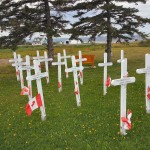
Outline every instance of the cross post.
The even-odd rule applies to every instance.
[[[104,72],[103,77],[103,95],[106,95],[107,91],[106,80],[107,82],[107,66],[112,66],[113,65],[112,62],[107,62],[107,53],[104,53],[104,63],[98,63],[99,68],[100,67],[104,67],[104,71],[102,72]]]
[[[150,96],[149,98],[150,94],[150,54],[146,54],[145,57],[145,68],[138,69],[137,68],[136,73],[141,74],[145,74],[145,93],[146,107],[146,112],[149,113],[150,113]]]
[[[45,50],[44,53],[44,58],[43,59],[39,59],[39,62],[45,62],[45,69],[47,73],[48,71],[48,77],[46,79],[48,84],[49,82],[49,72],[48,63],[49,61],[53,61],[53,59],[52,58],[48,58],[47,52]]]
[[[61,56],[61,59],[64,59],[65,65],[65,69],[67,69],[68,68],[67,61],[68,58],[71,58],[71,56],[67,56],[66,54],[66,50],[64,48],[63,51],[63,56]],[[68,72],[66,72],[66,78],[70,77],[69,76]]]
[[[38,60],[34,60],[33,62],[35,71],[35,75],[27,76],[26,79],[32,81],[32,80],[36,80],[37,87],[38,93],[39,94],[41,95],[42,102],[42,106],[40,107],[41,115],[41,119],[44,121],[46,119],[45,106],[44,102],[43,91],[42,87],[41,78],[47,77],[48,75],[48,73],[47,72],[41,73],[40,66],[40,62]]]
[[[79,59],[76,59],[76,62],[79,62],[79,67],[82,68],[83,66],[82,65],[82,61],[87,61],[87,58],[82,58],[82,53],[83,52],[79,51]],[[80,84],[83,85],[83,70],[80,70],[79,74],[80,80]]]
[[[35,69],[34,68],[33,66],[30,66],[30,59],[29,55],[26,55],[26,65],[18,67],[20,68],[18,69],[22,71],[25,70],[27,71],[27,77],[30,76],[31,76],[31,70]],[[27,85],[29,89],[29,96],[28,94],[29,100],[32,99],[32,84],[31,80],[27,80]]]
[[[126,118],[126,92],[127,84],[135,82],[135,77],[127,77],[127,61],[126,57],[123,61],[122,59],[121,66],[121,75],[122,75],[120,79],[116,79],[111,81],[111,84],[114,86],[120,85],[121,86],[120,97],[120,132],[122,135],[126,135],[126,133],[127,135],[126,130],[124,126],[126,125],[122,122],[121,118],[124,117]]]
[[[65,62],[61,62],[61,55],[59,52],[57,55],[57,62],[52,62],[52,65],[57,65],[58,67],[58,91],[61,92],[62,90],[62,82],[61,69],[61,65],[65,65]]]
[[[18,67],[20,79],[21,85],[21,89],[25,88],[24,87],[24,81],[23,74],[23,70],[21,69],[23,65],[26,65],[26,62],[22,62],[22,59],[20,54],[18,54],[18,62],[14,64],[12,64],[12,66],[16,66],[17,64]]]
[[[72,64],[72,68],[65,69],[65,73],[66,71],[70,72],[73,72],[74,80],[74,85],[75,87],[74,92],[76,96],[76,98],[77,106],[81,106],[80,93],[79,89],[78,78],[77,71],[82,71],[83,70],[83,66],[81,67],[77,67],[76,65],[76,61],[75,56],[71,56]]]
[[[124,50],[121,50],[121,57],[118,61],[117,59],[117,62],[120,63],[123,61],[124,57]]]
[[[18,64],[18,60],[16,52],[13,52],[14,59],[10,59],[9,62],[11,62],[15,64],[15,67],[14,65],[16,72],[17,81],[20,81],[20,79],[18,67],[17,62]]]

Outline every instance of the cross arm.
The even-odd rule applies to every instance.
[[[65,65],[65,62],[52,62],[52,65]]]
[[[35,60],[40,59],[44,59],[44,56],[38,56],[37,57],[33,57],[31,58]]]
[[[23,66],[18,68],[20,70],[30,70],[34,69],[34,66]]]
[[[49,59],[42,59],[37,61],[42,62],[48,61],[46,62],[50,61],[54,61],[53,60],[52,58],[47,58]]]
[[[11,63],[18,61],[18,59],[16,58],[14,59],[10,59],[9,62],[13,62]],[[22,62],[22,59],[21,60]]]
[[[135,82],[135,77],[125,77],[127,78],[116,79],[111,81],[111,84],[114,86],[120,85],[124,85]]]
[[[19,62],[12,64],[13,67],[21,65],[26,65],[26,62]]]
[[[87,58],[83,58],[81,59],[77,59],[74,61],[78,62],[83,61],[87,61]]]
[[[29,76],[26,77],[26,80],[32,80],[30,81],[34,80],[37,80],[48,76],[48,72],[43,72],[45,73],[40,73],[35,75]]]
[[[98,63],[98,66],[101,67],[108,66],[112,66],[114,64],[111,62],[107,62],[109,63]]]
[[[72,57],[70,56],[61,56],[61,59],[70,58]]]
[[[138,69],[137,68],[136,73],[141,74],[146,73],[146,68],[140,68],[142,69]]]
[[[83,65],[82,67],[74,67],[65,69],[65,72],[72,72],[76,70],[77,71],[82,71],[84,69]]]
[[[125,58],[117,60],[118,63],[121,63],[124,59]]]

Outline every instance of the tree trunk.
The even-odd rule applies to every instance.
[[[108,62],[112,62],[112,54],[111,50],[112,42],[111,27],[111,20],[109,8],[109,1],[106,2],[106,3],[108,7],[107,12],[107,45],[105,51],[106,53],[107,51],[107,60]]]
[[[44,0],[45,5],[45,9],[46,23],[46,27],[47,41],[48,56],[49,58],[53,58],[54,60],[54,53],[53,40],[51,26],[50,13],[50,9],[49,5],[48,0]],[[51,62],[50,61],[49,66],[51,66]]]

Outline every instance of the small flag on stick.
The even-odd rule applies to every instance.
[[[39,94],[37,94],[37,96],[30,100],[27,104],[25,108],[25,110],[28,116],[30,116],[32,113],[32,111],[42,106],[42,102],[41,95]]]

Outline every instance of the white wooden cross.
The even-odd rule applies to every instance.
[[[33,57],[33,61],[34,60],[44,59],[44,56],[40,56],[40,55],[39,51],[36,51],[37,55],[36,57]]]
[[[123,61],[124,57],[124,50],[121,50],[121,59],[117,60],[118,63],[121,63]]]
[[[21,65],[19,68],[20,71],[26,70],[27,72],[27,77],[30,76],[31,76],[31,70],[35,69],[34,68],[33,66],[30,66],[30,58],[27,54],[26,59],[26,65],[21,66],[23,65]],[[28,94],[29,100],[32,99],[32,84],[31,80],[27,80],[27,87],[29,90],[29,96]]]
[[[20,69],[19,68],[22,68],[23,65],[26,65],[26,62],[22,62],[23,59],[22,59],[20,54],[18,54],[18,62],[11,65],[14,66],[18,66],[18,67],[19,73],[20,78],[21,88],[22,90],[24,88],[24,84],[23,71],[24,70]]]
[[[52,62],[52,65],[58,65],[58,91],[61,92],[62,90],[62,82],[61,69],[61,65],[65,65],[65,62],[61,62],[61,55],[59,52],[57,55],[57,62]]]
[[[120,131],[122,135],[126,135],[127,134],[126,132],[125,125],[122,121],[121,118],[124,117],[126,118],[126,90],[127,84],[135,82],[135,77],[127,77],[128,72],[127,71],[127,59],[125,58],[121,63],[121,79],[116,79],[111,81],[111,84],[114,86],[120,85],[121,87],[120,103]]]
[[[48,63],[49,61],[53,61],[53,59],[52,58],[48,58],[47,52],[45,50],[44,52],[44,58],[41,59],[37,59],[41,62],[45,62],[45,68],[47,73],[48,71],[48,77],[46,77],[47,83],[49,83],[49,72]]]
[[[103,77],[103,95],[106,95],[107,91],[106,80],[107,82],[107,66],[112,66],[113,65],[112,62],[107,62],[107,53],[104,53],[104,63],[98,63],[99,68],[100,67],[104,67],[104,71],[102,72],[104,72]]]
[[[40,68],[40,62],[38,60],[34,60],[33,62],[35,71],[35,75],[28,76],[27,75],[26,80],[33,81],[31,80],[36,80],[37,87],[38,93],[39,94],[41,95],[42,102],[42,106],[40,107],[41,115],[41,119],[44,120],[46,119],[45,106],[44,102],[43,91],[42,87],[41,78],[47,77],[48,76],[48,72],[41,73]]]
[[[67,59],[72,57],[68,55],[67,57],[66,52],[66,50],[64,48],[63,52],[63,56],[61,56],[61,59],[64,59],[65,65],[65,69],[67,69],[68,68]],[[68,72],[66,72],[66,78],[70,77],[69,76]]]
[[[13,52],[14,59],[10,59],[9,62],[11,62],[15,64],[15,68],[16,72],[17,81],[20,81],[20,79],[18,67],[18,60],[16,52]]]
[[[76,62],[79,62],[79,67],[82,68],[83,66],[82,65],[82,61],[87,61],[87,58],[82,58],[82,52],[81,51],[77,52],[79,53],[79,59],[76,59]],[[79,74],[80,80],[80,84],[83,85],[83,70],[80,70]]]
[[[150,54],[146,54],[145,57],[145,68],[138,69],[137,68],[136,73],[141,74],[143,74],[144,72],[145,76],[145,89],[146,93],[145,91],[146,106],[146,112],[149,113],[150,113]]]
[[[81,106],[80,94],[78,80],[78,76],[77,71],[82,71],[83,70],[83,66],[81,67],[77,67],[76,65],[76,61],[75,56],[71,56],[72,62],[72,68],[65,69],[65,71],[72,72],[73,72],[74,79],[74,83],[75,89],[74,90],[76,97],[77,106]]]

